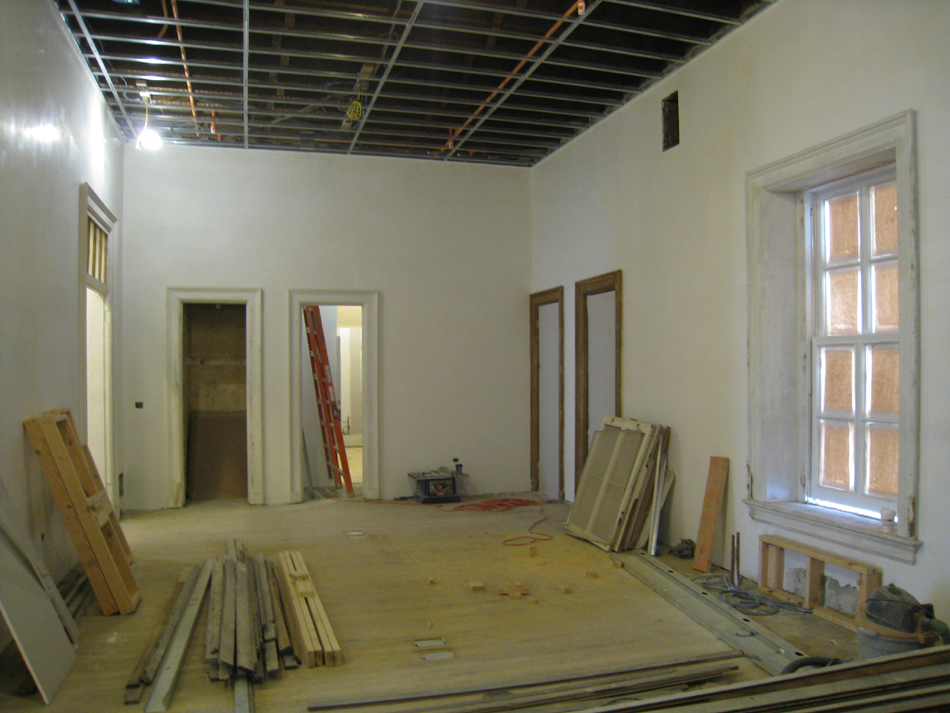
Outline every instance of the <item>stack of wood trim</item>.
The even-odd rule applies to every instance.
[[[322,603],[316,592],[312,579],[301,554],[296,551],[281,551],[278,556],[277,569],[279,583],[287,617],[288,626],[297,656],[305,666],[312,667],[322,665],[335,666],[343,663],[341,650]]]
[[[383,710],[395,710],[431,713],[498,713],[511,710],[552,710],[556,707],[573,710],[576,705],[593,701],[611,701],[624,697],[656,691],[683,690],[690,684],[713,681],[738,668],[734,663],[722,663],[742,656],[739,651],[724,651],[687,659],[660,661],[623,670],[612,670],[571,677],[549,677],[524,681],[500,687],[435,690],[423,694],[385,695],[358,700],[342,700],[326,697],[321,701],[308,704],[307,711]]]
[[[205,660],[209,668],[209,677],[213,680],[225,680],[241,677],[260,682],[268,675],[279,673],[280,663],[272,588],[269,582],[267,565],[262,555],[251,557],[245,547],[231,539],[228,544],[229,555],[214,562],[211,579],[211,593],[205,641]]]
[[[566,531],[608,551],[619,551],[646,547],[659,526],[659,518],[652,514],[661,510],[672,483],[672,473],[665,470],[670,428],[617,417],[607,417],[596,433],[579,483],[574,505],[567,521]]]
[[[39,417],[27,420],[24,424],[53,494],[104,615],[127,614],[135,610],[141,598],[140,592],[131,570],[132,554],[89,450],[80,441],[70,411],[52,410]]]
[[[899,711],[942,711],[950,709],[950,647],[941,646],[885,657],[848,663],[810,671],[784,675],[635,702],[622,702],[593,709],[585,709],[584,713],[637,713],[662,710],[674,710],[678,713],[775,713],[782,712],[835,713],[842,711],[873,713],[895,713]]]

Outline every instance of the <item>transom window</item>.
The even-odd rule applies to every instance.
[[[900,365],[898,191],[894,170],[877,171],[808,193],[812,217],[813,311],[813,335],[811,341],[812,388],[811,467],[807,500],[877,514],[884,507],[896,507],[898,495],[900,439]]]

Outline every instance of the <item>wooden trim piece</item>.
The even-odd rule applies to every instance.
[[[621,670],[612,669],[566,678],[562,676],[531,679],[501,688],[469,687],[446,689],[435,689],[423,694],[382,695],[358,700],[323,700],[318,703],[308,704],[308,711],[329,711],[344,709],[400,704],[419,703],[439,699],[463,696],[479,696],[484,699],[507,695],[518,690],[561,685],[571,686],[604,684],[613,681],[643,676],[666,670],[680,669],[734,659],[743,656],[740,651],[726,650],[685,659],[673,659],[661,660]]]
[[[704,572],[709,572],[711,567],[710,559],[714,536],[720,516],[729,468],[729,458],[714,456],[710,460],[710,464],[698,536],[697,535],[695,554],[692,565],[693,569]]]
[[[141,700],[145,683],[142,678],[145,667],[153,652],[165,627],[165,623],[173,610],[185,585],[185,581],[179,580],[175,585],[162,610],[145,646],[125,686],[124,704],[138,704]],[[196,572],[197,568],[191,568]]]
[[[217,658],[221,664],[233,669],[236,664],[236,634],[235,628],[237,600],[237,587],[236,560],[229,556],[223,563],[223,574],[224,578],[219,650]]]
[[[531,436],[530,475],[532,492],[540,489],[540,340],[539,311],[542,306],[553,304],[557,305],[558,311],[558,462],[558,499],[564,499],[564,422],[565,418],[564,407],[565,394],[564,381],[565,358],[564,351],[564,290],[563,285],[530,295],[530,384],[531,392]]]
[[[588,297],[612,291],[615,295],[615,409],[614,416],[621,416],[622,410],[621,396],[622,392],[622,271],[618,270],[576,282],[575,287],[575,489],[579,482],[588,453],[589,409],[589,344]]]
[[[164,620],[161,633],[151,651],[148,659],[142,670],[141,677],[142,683],[151,684],[154,679],[182,613],[184,610],[197,582],[200,572],[196,565],[190,571],[179,592],[174,605]]]
[[[739,668],[734,664],[716,664],[706,666],[657,672],[599,684],[584,683],[562,686],[545,691],[514,693],[497,700],[461,703],[426,709],[428,713],[498,713],[525,708],[540,708],[562,704],[611,700],[624,696],[682,685],[711,681]]]
[[[145,713],[163,713],[167,710],[174,692],[174,687],[181,669],[186,651],[200,611],[202,603],[210,581],[213,564],[212,560],[206,560],[202,566],[193,590],[176,628],[174,636],[170,643],[161,667],[158,673],[144,709]]]
[[[289,654],[293,655],[293,649],[288,630],[286,620],[286,606],[282,601],[281,593],[278,585],[278,581],[273,562],[267,562],[268,572],[268,580],[273,606],[275,629],[278,651],[282,655]]]
[[[205,661],[210,662],[217,659],[220,648],[224,584],[224,560],[216,559],[213,565],[211,581],[208,615],[205,633]]]

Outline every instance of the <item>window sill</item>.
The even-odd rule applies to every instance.
[[[879,522],[873,519],[799,502],[765,502],[745,500],[751,516],[754,520],[843,545],[847,547],[894,560],[911,564],[915,564],[917,551],[923,543],[918,540],[882,532]]]

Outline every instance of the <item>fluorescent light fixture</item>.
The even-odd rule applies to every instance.
[[[163,143],[162,137],[154,129],[145,129],[139,136],[135,146],[148,150],[153,151],[160,149],[162,147]]]

